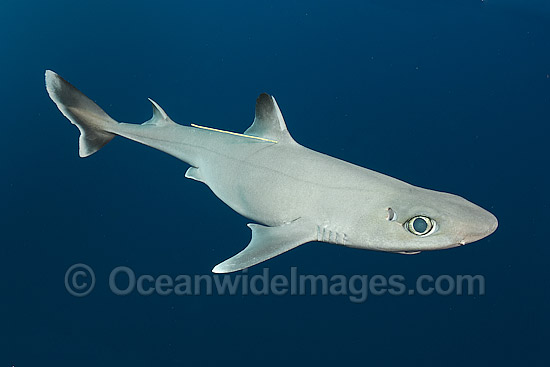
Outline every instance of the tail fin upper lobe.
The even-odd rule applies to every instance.
[[[81,134],[79,140],[79,153],[80,157],[86,157],[96,152],[113,139],[115,135],[109,131],[109,126],[113,126],[118,123],[108,115],[96,104],[77,89],[53,71],[47,70],[45,76],[46,86],[49,96],[56,104],[59,109],[73,124],[77,126]]]

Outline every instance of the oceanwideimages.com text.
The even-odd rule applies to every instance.
[[[196,275],[180,274],[175,276],[164,274],[159,275],[141,274],[126,266],[118,266],[109,273],[107,287],[114,295],[123,296],[134,294],[145,296],[204,296],[222,295],[283,296],[331,296],[346,297],[353,303],[363,303],[371,296],[379,296],[390,295],[394,296],[411,295],[429,296],[434,295],[447,296],[452,294],[457,295],[477,296],[485,294],[485,278],[481,275],[420,275],[411,283],[404,276],[399,274],[389,275],[323,275],[301,274],[297,267],[291,267],[287,273],[272,274],[269,268],[264,268],[261,274],[250,275],[246,270],[235,274],[210,274]],[[65,273],[65,287],[72,296],[81,297],[90,294],[96,285],[95,274],[91,267],[85,264],[74,264]]]

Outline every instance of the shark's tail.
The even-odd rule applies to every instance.
[[[79,140],[79,153],[80,157],[86,157],[96,152],[114,138],[115,134],[109,132],[111,126],[115,126],[118,123],[108,115],[96,104],[77,89],[53,71],[47,70],[45,74],[46,87],[50,97],[56,104],[59,109],[73,124],[77,126],[81,134]]]

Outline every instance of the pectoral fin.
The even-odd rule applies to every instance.
[[[300,218],[292,222],[276,227],[269,227],[256,224],[248,224],[252,231],[252,238],[248,246],[239,253],[214,267],[213,273],[228,273],[244,269],[274,257],[310,241],[313,241],[316,237],[315,227],[308,221]]]

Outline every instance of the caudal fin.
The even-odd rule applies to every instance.
[[[61,112],[69,119],[71,123],[77,126],[81,134],[79,140],[79,153],[80,157],[86,157],[96,152],[113,139],[115,135],[109,131],[109,127],[118,123],[108,115],[96,104],[77,89],[57,74],[50,70],[46,70],[45,76],[46,88],[50,97],[55,103]]]

